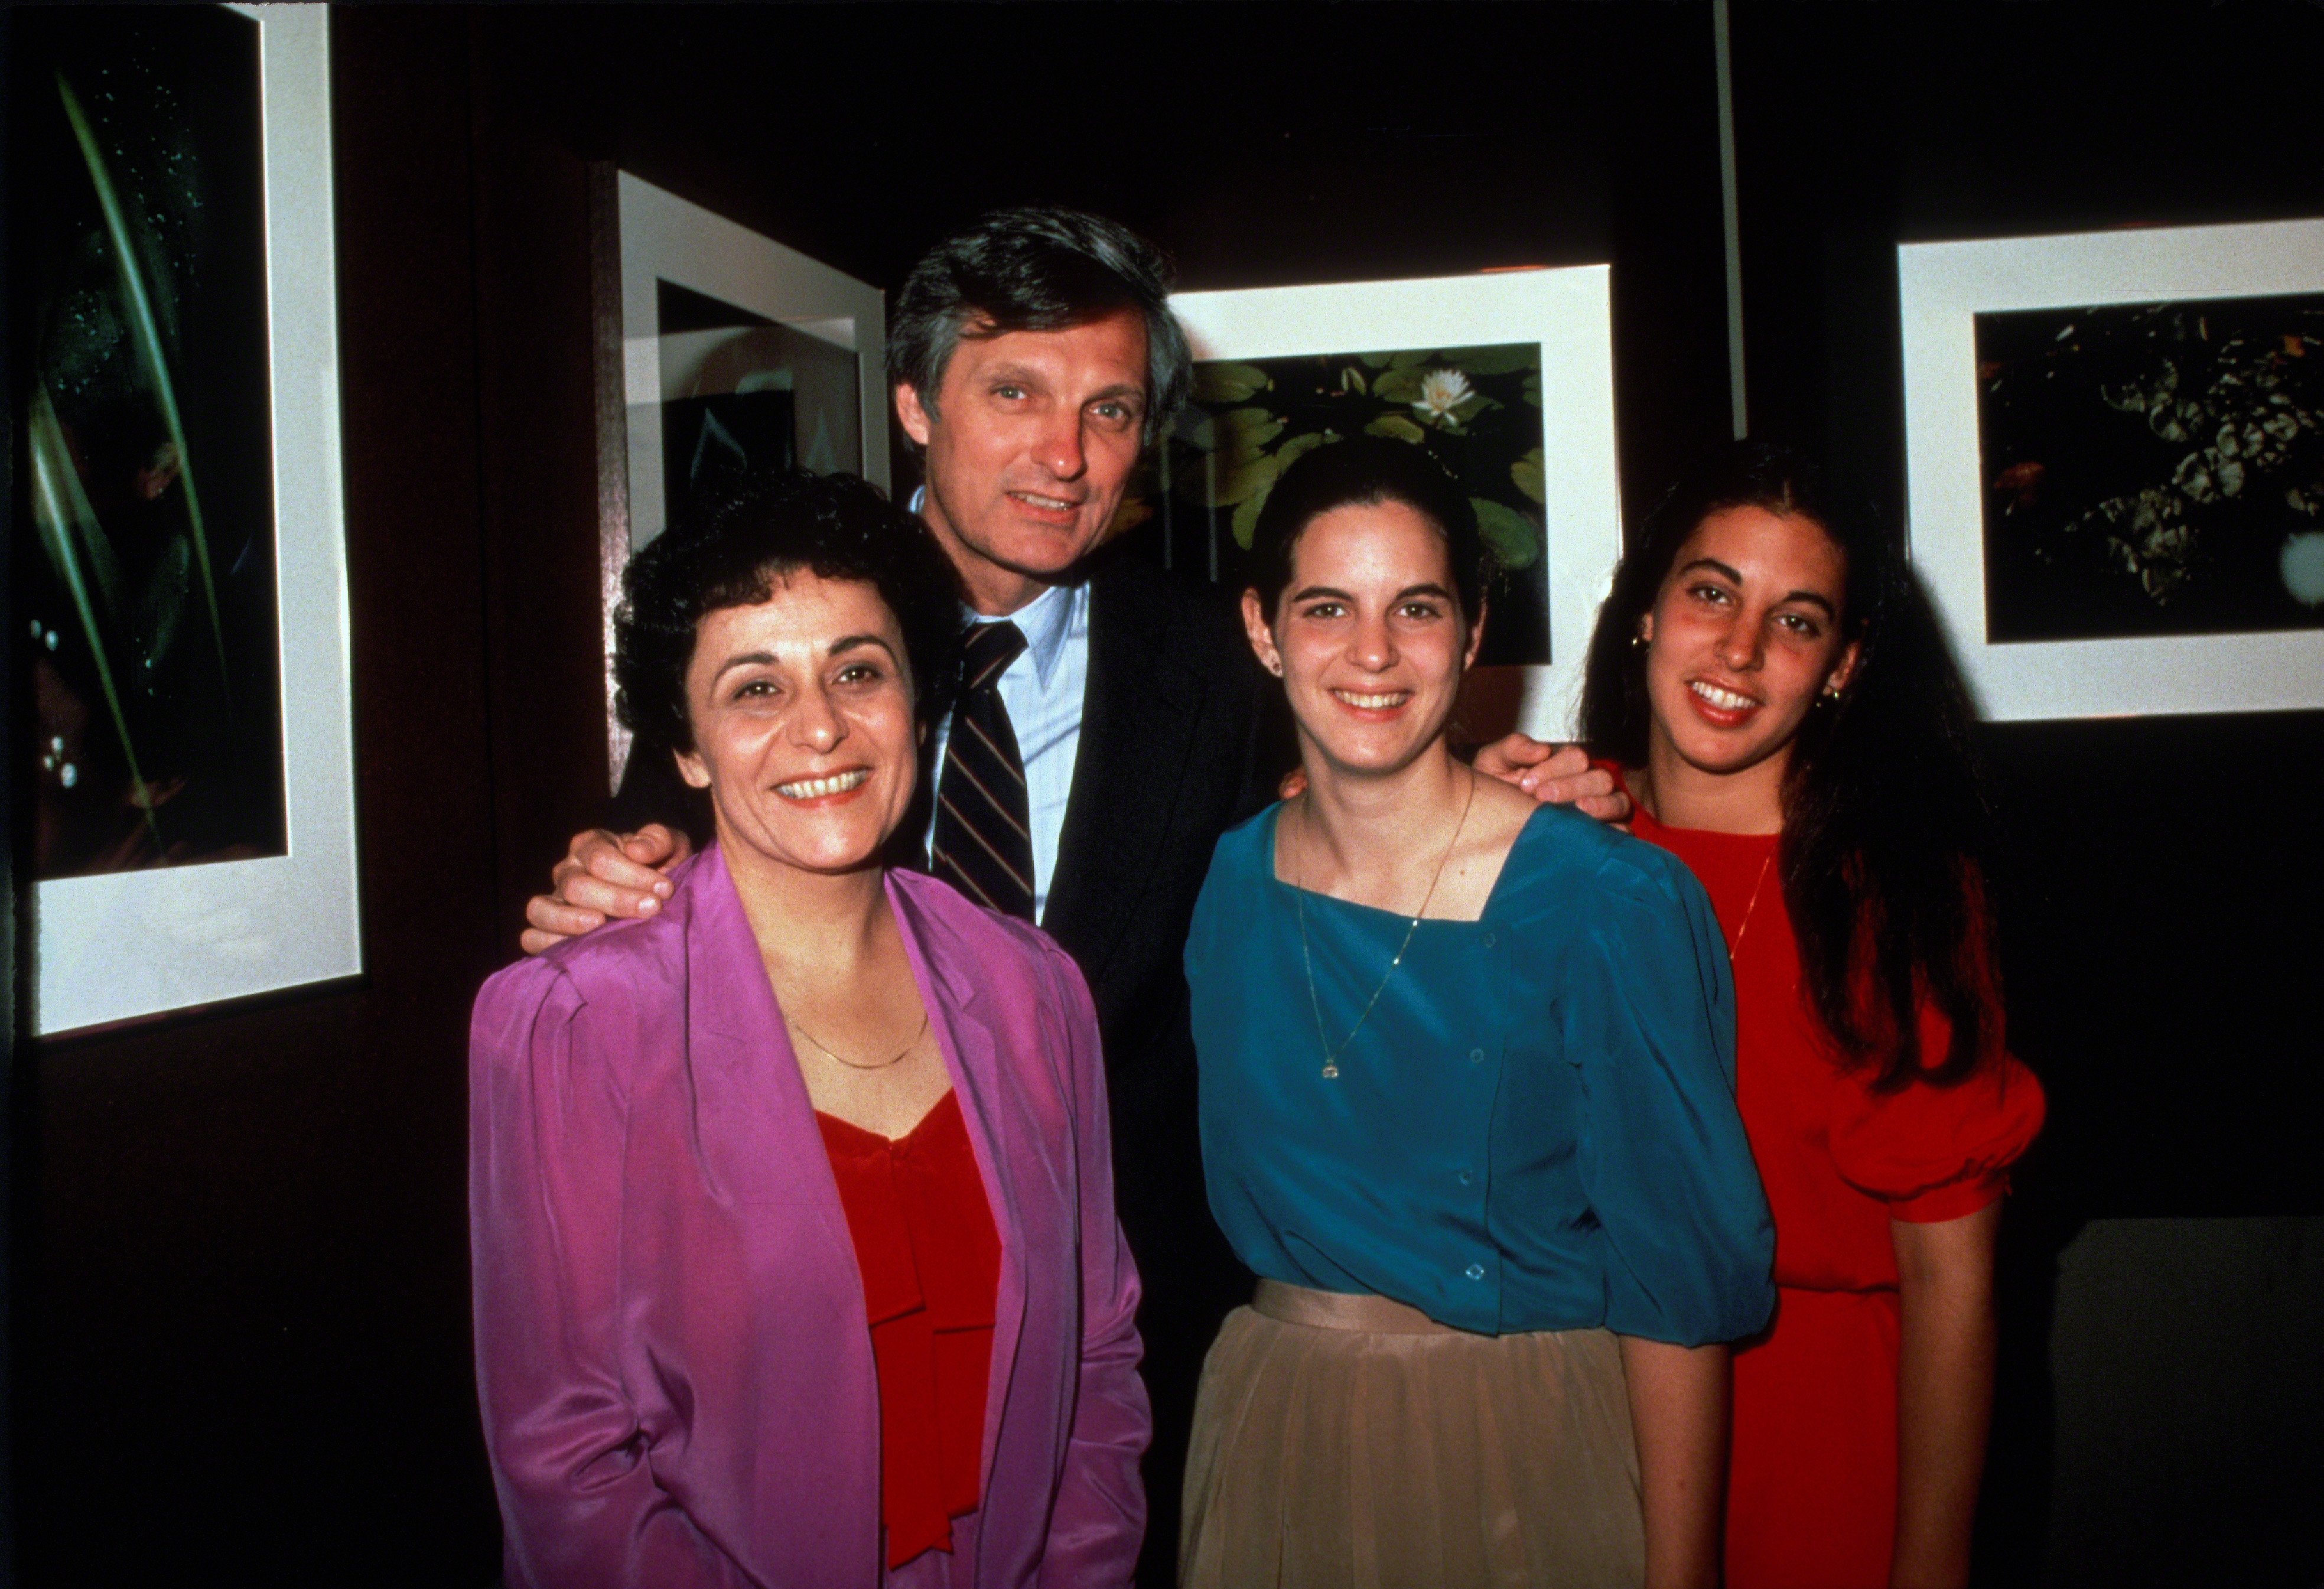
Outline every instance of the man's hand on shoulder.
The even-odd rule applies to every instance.
[[[1514,733],[1479,749],[1473,763],[1477,769],[1532,795],[1539,802],[1571,806],[1600,821],[1618,826],[1628,823],[1632,808],[1631,800],[1618,789],[1611,773],[1591,765],[1586,751],[1579,744],[1554,745]]]
[[[587,933],[613,918],[643,918],[656,913],[673,890],[665,873],[687,857],[692,848],[688,836],[652,823],[634,834],[621,835],[599,828],[575,836],[567,855],[552,871],[552,892],[530,899],[525,910],[529,925],[519,939],[525,954],[538,954],[567,939]]]

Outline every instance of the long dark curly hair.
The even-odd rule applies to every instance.
[[[1594,753],[1635,767],[1646,762],[1650,719],[1643,649],[1631,644],[1685,542],[1708,516],[1747,505],[1816,523],[1846,557],[1840,633],[1862,651],[1843,696],[1819,703],[1798,731],[1784,783],[1779,875],[1798,939],[1807,1000],[1849,1067],[1873,1069],[1877,1089],[1892,1092],[1917,1080],[1949,1086],[1968,1078],[2000,1048],[1987,889],[1992,824],[1972,744],[1973,708],[1932,607],[1894,536],[1866,511],[1848,511],[1827,497],[1819,471],[1798,454],[1762,443],[1736,443],[1680,485],[1651,517],[1641,542],[1621,561],[1594,631],[1585,663],[1581,734]],[[1916,1016],[1925,1001],[1950,1022],[1949,1052],[1923,1055]]]

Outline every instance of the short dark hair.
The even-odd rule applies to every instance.
[[[899,621],[914,688],[916,718],[932,724],[948,704],[956,671],[962,596],[957,573],[920,519],[891,504],[877,488],[853,475],[786,471],[748,476],[687,503],[669,528],[632,558],[622,575],[624,598],[615,615],[615,670],[620,721],[645,743],[685,752],[695,748],[685,687],[702,618],[716,610],[766,602],[780,579],[802,568],[824,578],[870,584]]]
[[[960,338],[1026,331],[1056,330],[1091,323],[1124,309],[1135,309],[1143,319],[1148,346],[1147,408],[1140,438],[1149,445],[1167,432],[1191,388],[1191,354],[1184,333],[1167,308],[1172,270],[1159,248],[1114,221],[1069,208],[1041,207],[995,210],[936,245],[916,264],[898,297],[886,349],[888,383],[912,385],[923,407],[934,414],[941,382]]]
[[[1429,522],[1444,540],[1451,573],[1468,624],[1473,627],[1481,612],[1484,591],[1493,571],[1491,556],[1482,541],[1474,509],[1463,489],[1418,445],[1380,438],[1355,437],[1318,446],[1294,462],[1278,478],[1256,520],[1253,537],[1252,586],[1270,623],[1292,577],[1293,554],[1301,533],[1319,517],[1345,506],[1402,503]]]

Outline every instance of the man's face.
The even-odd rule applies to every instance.
[[[1062,577],[1098,540],[1113,516],[1140,452],[1147,401],[1147,339],[1141,316],[1127,309],[1093,322],[1060,329],[961,337],[944,373],[933,409],[909,383],[896,388],[898,415],[907,433],[927,450],[927,493],[922,514],[963,575],[973,606],[992,616],[1013,612]]]

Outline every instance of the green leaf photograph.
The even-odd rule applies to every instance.
[[[11,209],[16,264],[11,299],[20,348],[12,394],[21,423],[16,510],[18,610],[31,640],[29,762],[32,874],[39,880],[284,854],[285,833],[257,23],[221,7],[53,8],[16,17]]]
[[[1995,641],[2049,641],[2290,631],[2324,626],[2324,295],[2304,294],[1978,314],[1976,318],[1988,633]]]
[[[1202,571],[1218,584],[1240,583],[1259,513],[1280,473],[1303,453],[1357,434],[1385,438],[1424,448],[1463,485],[1477,510],[1481,534],[1497,564],[1480,662],[1547,664],[1550,649],[1539,345],[1515,343],[1487,346],[1395,349],[1196,365],[1192,401],[1176,430],[1150,464],[1125,512],[1125,522],[1157,518],[1164,561]]]

